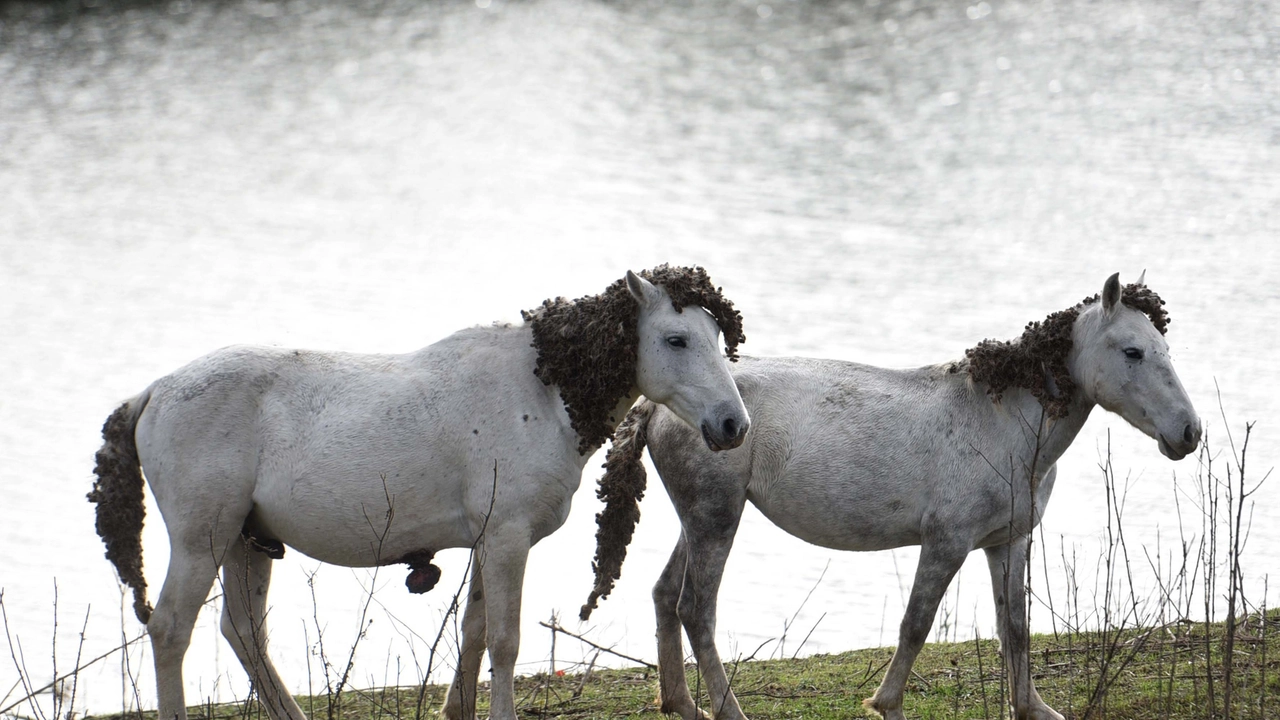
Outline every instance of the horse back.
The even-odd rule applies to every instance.
[[[331,451],[356,449],[345,444],[391,443],[384,450],[404,450],[403,443],[424,441],[424,433],[454,432],[461,437],[505,401],[524,408],[547,404],[549,393],[532,373],[534,357],[526,338],[512,338],[500,328],[478,328],[461,332],[415,352],[397,355],[326,352],[251,346],[234,346],[215,351],[156,381],[148,390],[151,397],[139,431],[180,446],[253,445],[270,439],[271,435],[290,434],[296,449],[303,437],[330,444]]]

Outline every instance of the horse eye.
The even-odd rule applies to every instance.
[[[667,339],[667,343],[671,346],[677,348],[683,348],[687,347],[686,341],[683,337],[677,336],[672,336]]]
[[[1126,348],[1124,352],[1127,358],[1134,360],[1141,360],[1144,355],[1141,349],[1135,348]]]

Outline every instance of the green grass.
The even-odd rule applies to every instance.
[[[1069,718],[1204,720],[1209,717],[1209,681],[1213,679],[1214,705],[1222,718],[1224,626],[1184,623],[1140,631],[1034,636],[1031,666],[1038,689],[1047,702]],[[727,666],[738,698],[746,714],[755,720],[794,718],[813,720],[877,717],[862,708],[861,701],[873,692],[893,651],[890,647],[798,659],[744,662]],[[905,711],[910,718],[1003,718],[1003,672],[994,640],[927,644],[917,660],[905,699]],[[518,678],[517,699],[523,718],[627,718],[659,720],[657,671],[641,667],[592,672],[588,675],[539,675]],[[1254,614],[1237,629],[1232,671],[1233,703],[1230,718],[1280,718],[1280,612],[1271,612],[1265,620]],[[344,693],[342,697],[298,698],[313,720],[390,720],[436,717],[445,692],[442,686],[428,686],[419,704],[419,688],[385,688]],[[266,715],[254,702],[190,708],[191,718],[259,720]],[[697,673],[691,665],[685,669],[691,688],[699,689]],[[480,700],[482,718],[488,703],[487,687],[482,685]]]

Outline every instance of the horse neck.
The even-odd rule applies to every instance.
[[[611,431],[615,431],[631,408],[642,395],[637,387],[633,386],[626,394],[620,398],[614,408],[610,411],[608,421]],[[584,468],[589,459],[593,456],[595,452],[579,453],[578,446],[581,438],[576,432],[572,432],[573,444],[573,455],[580,469]],[[571,430],[572,426],[570,418],[566,410],[563,397],[557,392],[556,394],[561,421],[566,429]]]
[[[1009,423],[1017,428],[1015,432],[1021,435],[1023,441],[1016,455],[1021,466],[1025,468],[1036,467],[1035,474],[1040,477],[1057,462],[1078,435],[1094,406],[1082,393],[1077,393],[1066,416],[1061,418],[1050,418],[1038,401],[1030,392],[1020,388],[1007,390],[1002,403],[1006,408]]]

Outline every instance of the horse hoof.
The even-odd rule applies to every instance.
[[[873,696],[864,700],[862,704],[864,708],[880,716],[885,720],[906,720],[900,702],[896,707],[886,708],[881,705],[877,697]]]

